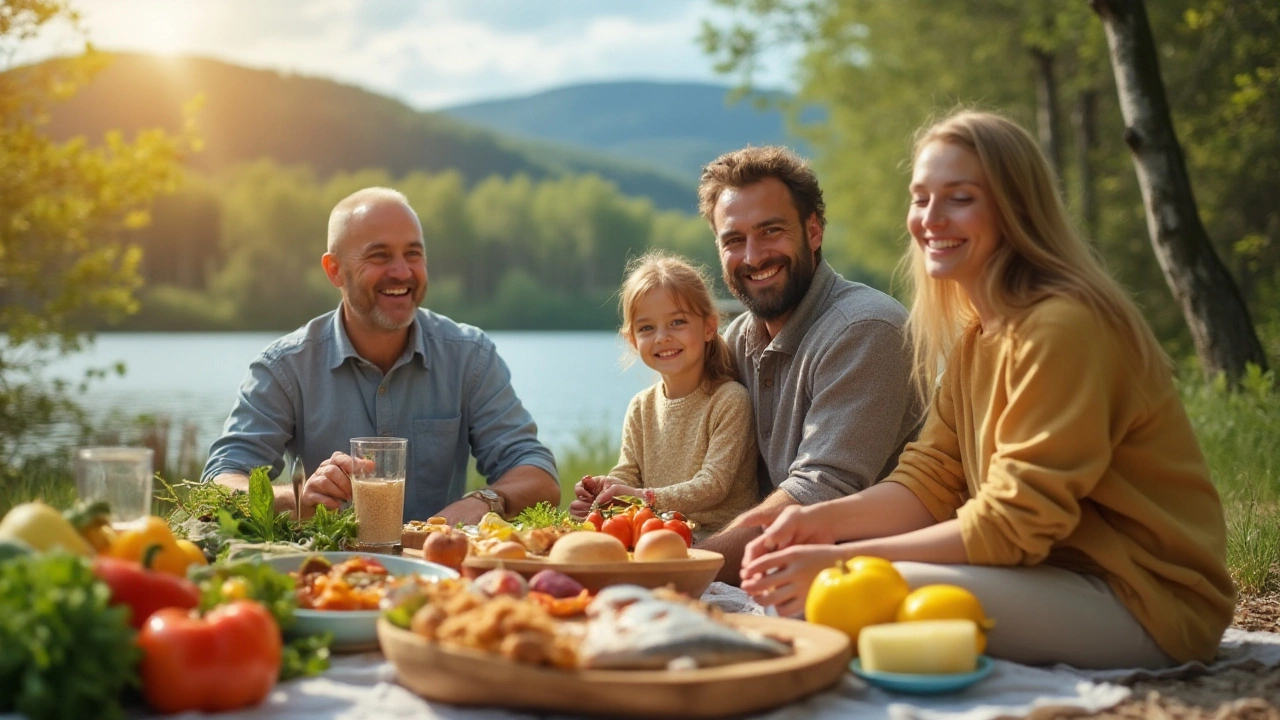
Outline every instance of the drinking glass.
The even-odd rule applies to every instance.
[[[140,522],[150,515],[153,495],[153,450],[149,448],[131,447],[89,447],[79,449],[76,454],[75,471],[77,493],[81,499],[88,502],[105,501],[110,505],[110,520],[113,526],[126,526]]]
[[[357,543],[369,551],[391,553],[401,540],[407,455],[407,439],[383,437],[351,438],[352,474],[352,498],[359,527]]]

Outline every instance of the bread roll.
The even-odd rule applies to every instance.
[[[570,533],[559,539],[551,549],[549,556],[549,561],[564,563],[607,563],[628,561],[628,554],[625,546],[616,538],[605,533],[584,531]]]
[[[688,552],[683,537],[671,530],[659,529],[644,533],[637,542],[634,552],[635,561],[645,562],[688,559]]]

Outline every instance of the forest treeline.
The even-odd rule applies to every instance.
[[[796,106],[820,105],[828,111],[823,123],[800,128],[811,143],[826,191],[832,230],[826,255],[836,265],[858,265],[882,277],[891,272],[905,238],[906,189],[913,132],[931,118],[961,106],[1004,111],[1037,134],[1058,169],[1076,221],[1098,246],[1108,265],[1136,295],[1142,310],[1177,357],[1192,354],[1187,326],[1153,252],[1100,11],[1113,3],[1078,0],[719,0],[739,12],[737,21],[705,25],[702,43],[723,69],[749,87],[768,50],[788,46],[797,83]],[[1270,358],[1280,356],[1280,89],[1280,4],[1273,0],[1148,0],[1145,5],[1167,100],[1200,217],[1217,252],[1243,294]],[[1143,4],[1126,0],[1124,7],[1141,11]]]
[[[592,174],[534,181],[522,173],[508,178],[493,176],[470,187],[458,171],[392,177],[385,170],[339,173],[324,179],[305,166],[283,167],[265,159],[212,177],[190,173],[179,191],[156,199],[148,227],[132,231],[129,238],[142,249],[140,311],[113,328],[140,330],[288,330],[336,306],[340,295],[323,274],[319,260],[325,249],[328,214],[337,201],[358,188],[376,185],[393,187],[404,193],[421,218],[428,255],[429,289],[425,305],[456,319],[490,329],[607,329],[617,325],[616,293],[627,259],[655,246],[674,250],[705,264],[713,277],[719,274],[713,238],[704,220],[689,214],[656,209],[648,199],[624,196],[612,182]]]

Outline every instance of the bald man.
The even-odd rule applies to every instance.
[[[330,282],[342,292],[339,307],[269,345],[251,365],[220,438],[212,444],[202,478],[246,490],[251,469],[268,464],[276,475],[283,469],[286,450],[301,460],[310,473],[296,499],[292,487],[276,486],[276,509],[310,516],[319,504],[335,509],[351,498],[349,440],[355,437],[399,437],[409,439],[404,521],[441,515],[451,523],[474,523],[490,510],[509,517],[542,500],[559,504],[560,492],[552,453],[537,440],[536,426],[511,387],[509,370],[484,332],[419,307],[428,286],[425,245],[419,220],[403,195],[387,188],[366,188],[341,200],[330,214],[327,250],[320,260]],[[490,486],[465,495],[466,470],[471,455]]]

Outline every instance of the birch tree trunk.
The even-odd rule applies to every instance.
[[[1142,0],[1088,0],[1103,22],[1125,127],[1124,140],[1130,149],[1143,198],[1149,235],[1159,264],[1189,327],[1202,367],[1211,376],[1223,371],[1234,384],[1242,377],[1249,362],[1266,369],[1266,360],[1242,296],[1227,269],[1214,250],[1199,215],[1182,154],[1173,127],[1159,67],[1155,44]]]

